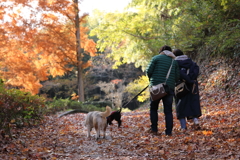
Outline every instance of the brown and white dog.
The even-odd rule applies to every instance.
[[[85,124],[85,125],[87,128],[88,134],[87,132],[87,137],[90,137],[90,133],[93,127],[94,129],[95,127],[96,134],[97,132],[96,139],[100,138],[100,132],[102,129],[103,133],[103,138],[105,138],[106,134],[107,122],[107,118],[111,113],[111,108],[108,106],[106,106],[106,110],[105,112],[95,111],[89,112],[86,117]]]

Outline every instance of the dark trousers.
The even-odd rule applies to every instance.
[[[174,92],[173,90],[170,90],[170,93],[164,97],[162,98],[164,110],[165,118],[165,124],[166,128],[165,130],[165,134],[168,135],[172,134],[173,124],[173,118],[172,107]],[[150,102],[150,112],[151,130],[154,131],[158,131],[158,113],[159,103],[161,99],[158,100]]]

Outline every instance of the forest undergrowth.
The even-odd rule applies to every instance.
[[[201,130],[195,130],[192,126],[191,122],[188,123],[188,129],[185,133],[179,130],[180,126],[174,110],[174,128],[172,137],[167,137],[163,134],[156,136],[146,133],[150,126],[148,104],[134,111],[122,113],[122,125],[119,129],[116,122],[107,128],[107,135],[106,139],[95,140],[95,132],[93,129],[91,138],[86,137],[87,132],[84,124],[85,114],[81,113],[65,116],[58,119],[58,115],[46,116],[41,125],[19,129],[13,128],[13,139],[6,137],[0,136],[0,159],[8,160],[41,159],[75,160],[86,159],[117,159],[121,160],[136,159],[171,159],[175,160],[184,159],[240,159],[240,108],[239,86],[240,84],[240,73],[239,62],[232,63],[219,60],[220,61],[211,62],[207,64],[202,64],[202,72],[199,78],[201,101],[202,110],[203,114],[200,119]],[[159,110],[159,132],[163,133],[165,125],[164,114]]]

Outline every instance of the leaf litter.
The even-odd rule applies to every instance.
[[[117,122],[107,128],[107,135],[106,139],[95,140],[95,130],[92,131],[92,136],[88,139],[84,124],[85,114],[80,113],[59,118],[55,115],[46,117],[41,125],[30,128],[23,128],[19,131],[15,129],[17,135],[15,139],[7,141],[3,139],[1,144],[0,155],[0,159],[240,159],[239,147],[240,137],[239,110],[237,106],[233,107],[229,105],[224,107],[219,111],[218,107],[208,108],[208,112],[201,117],[201,130],[195,130],[191,127],[185,132],[181,132],[177,129],[180,127],[176,117],[174,117],[174,129],[172,137],[167,137],[162,134],[156,136],[146,133],[150,125],[148,110],[140,110],[126,113],[122,113],[123,126],[117,129]],[[159,129],[160,133],[164,131],[164,115],[160,111],[159,116]]]

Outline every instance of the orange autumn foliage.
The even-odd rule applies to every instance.
[[[74,13],[74,4],[72,1],[64,0],[47,0],[49,1],[41,0],[36,1],[34,0],[3,0],[3,2],[12,2],[12,5],[4,5],[0,6],[0,18],[3,19],[0,23],[0,77],[4,80],[7,85],[15,86],[36,95],[42,86],[39,82],[47,80],[49,75],[55,76],[62,75],[66,72],[72,70],[72,66],[77,66],[76,43]],[[88,54],[91,56],[95,56],[96,49],[96,45],[94,41],[88,38],[87,31],[88,33],[88,28],[81,26],[80,31],[81,48],[83,49],[84,54]],[[87,62],[80,62],[82,68],[86,68],[91,65],[91,61]],[[22,13],[20,9],[26,7],[31,9],[27,13]],[[88,15],[83,15],[80,19],[80,24],[85,23],[85,17]],[[8,11],[12,9],[12,13]]]

